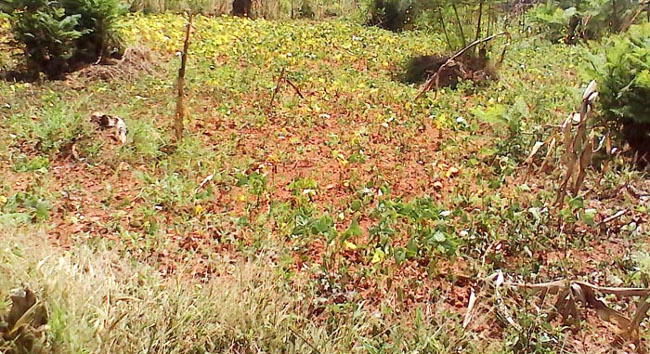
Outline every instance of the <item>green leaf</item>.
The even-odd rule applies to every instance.
[[[362,236],[362,231],[356,219],[353,219],[351,223],[347,230],[343,231],[342,238],[347,239],[351,237],[357,237]]]

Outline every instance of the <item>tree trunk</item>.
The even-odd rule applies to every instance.
[[[454,49],[451,43],[449,35],[446,27],[441,9],[438,6],[439,20],[441,25],[445,36],[446,41],[450,51],[453,51]]]
[[[475,38],[475,40],[478,40],[480,38],[482,21],[483,9],[483,0],[481,0],[479,3],[479,10],[476,33]]]
[[[459,29],[463,45],[463,47],[466,47],[467,45],[467,41],[464,32],[463,28],[462,23],[459,16],[456,5],[453,1],[452,4],[452,5],[455,15]]]

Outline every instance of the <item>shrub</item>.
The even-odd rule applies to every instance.
[[[66,16],[64,8],[50,6],[49,0],[38,0],[30,2],[14,1],[13,8],[9,8],[12,24],[12,29],[15,41],[22,44],[29,71],[43,71],[50,77],[54,77],[68,69],[68,61],[73,54],[73,42],[80,38],[84,33],[76,29],[78,25],[79,16]]]
[[[369,7],[369,16],[368,25],[376,26],[388,30],[396,32],[406,29],[412,25],[414,20],[414,8],[412,0],[372,0]]]
[[[634,21],[639,18],[639,12],[644,3],[638,0],[616,0],[567,1],[550,1],[536,6],[528,12],[528,18],[533,25],[550,40],[557,41],[564,39],[564,43],[574,43],[581,39],[598,39],[609,33],[625,32]]]
[[[623,134],[630,145],[644,156],[650,157],[650,103],[650,50],[650,24],[632,26],[628,34],[611,36],[603,47],[602,52],[598,53],[592,57],[592,65],[588,72],[590,76],[595,78],[599,84],[600,98],[604,118],[607,122],[623,126]]]
[[[527,14],[530,21],[539,32],[543,34],[545,38],[553,42],[558,42],[563,39],[567,40],[569,29],[569,24],[571,20],[575,15],[577,10],[574,6],[566,9],[546,3],[532,8]]]
[[[119,17],[126,9],[122,4],[120,0],[60,0],[63,8],[69,16],[79,16],[79,27],[84,31],[84,35],[77,39],[75,48],[74,60],[80,62],[91,62],[100,59],[106,59],[113,56],[121,55],[124,44],[117,27],[117,21]]]
[[[303,1],[298,10],[298,18],[314,19],[316,16],[316,14],[312,5],[309,1]]]
[[[115,30],[116,19],[121,12],[119,0],[8,0],[0,10],[10,15],[15,44],[22,47],[29,72],[44,72],[50,78],[59,78],[68,71],[76,68],[81,64],[95,61],[119,52],[122,44]]]

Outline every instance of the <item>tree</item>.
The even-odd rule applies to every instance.
[[[28,71],[45,73],[50,78],[58,78],[81,64],[96,61],[121,51],[122,43],[114,27],[122,8],[118,0],[6,0],[1,3],[0,10],[9,14],[15,41],[14,45],[23,49]]]

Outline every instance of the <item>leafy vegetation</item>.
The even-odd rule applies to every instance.
[[[604,45],[593,59],[592,70],[587,71],[594,76],[600,84],[600,98],[606,119],[623,123],[629,122],[644,123],[650,123],[650,108],[647,103],[650,99],[650,24],[633,26],[629,33],[609,38]]]
[[[195,14],[214,15],[232,14],[234,8],[246,3],[250,3],[250,13],[247,15],[251,18],[280,19],[295,18],[322,18],[334,16],[347,16],[359,10],[360,0],[277,0],[253,1],[213,0],[131,0],[130,9],[135,12],[139,11],[145,13],[184,12],[188,10]]]
[[[581,39],[587,40],[600,38],[606,34],[624,32],[637,20],[647,5],[645,1],[631,0],[594,0],[590,1],[548,1],[539,5],[528,12],[528,17],[536,30],[552,41],[556,42],[561,40],[566,43],[575,43]]]
[[[369,17],[368,24],[374,26],[393,31],[399,31],[407,28],[412,25],[416,15],[413,12],[414,6],[412,1],[402,0],[372,0],[369,6]]]
[[[82,70],[61,81],[0,83],[0,241],[0,317],[11,307],[8,291],[27,280],[49,311],[49,326],[34,330],[34,343],[55,351],[248,352],[557,352],[608,348],[628,350],[648,339],[644,330],[635,344],[620,338],[593,316],[581,319],[582,329],[577,334],[545,303],[523,289],[505,288],[510,282],[536,283],[560,279],[578,279],[605,286],[647,286],[648,175],[633,167],[627,148],[585,167],[579,187],[557,200],[557,192],[568,165],[563,132],[578,136],[580,124],[564,125],[593,76],[579,75],[599,46],[559,46],[515,29],[497,78],[478,84],[461,76],[453,89],[445,87],[414,100],[420,88],[398,80],[412,58],[455,49],[477,37],[479,1],[460,4],[438,3],[448,32],[439,29],[392,32],[347,19],[278,21],[195,16],[187,59],[184,139],[171,143],[178,55],[184,43],[186,18],[173,14],[128,14],[115,24],[129,44],[151,53],[153,69],[99,79]],[[129,129],[123,145],[89,119],[97,110],[121,117]],[[484,49],[488,57],[499,55],[507,39],[501,36]],[[493,19],[482,21],[479,36],[497,31]],[[464,322],[473,293],[480,295],[474,316]],[[610,296],[607,305],[623,312],[631,307]],[[486,1],[484,11],[490,19],[498,4]],[[0,67],[12,67],[11,57],[0,55]],[[0,351],[16,344],[0,341]],[[502,279],[501,288],[486,279]],[[631,39],[643,32],[633,27]]]
[[[120,13],[121,3],[117,0],[100,1],[92,0],[66,0],[62,1],[40,0],[33,1],[11,0],[5,3],[2,10],[10,15],[12,30],[17,45],[23,48],[28,70],[32,72],[42,72],[51,78],[58,78],[81,63],[88,63],[107,58],[121,51],[121,41],[114,26]]]
[[[623,135],[630,145],[639,153],[642,160],[646,160],[650,155],[650,148],[648,148],[650,140],[650,108],[648,104],[650,100],[650,24],[633,26],[628,33],[611,37],[594,57],[588,71],[600,83],[601,91],[600,97],[604,118],[607,122],[622,126]]]

